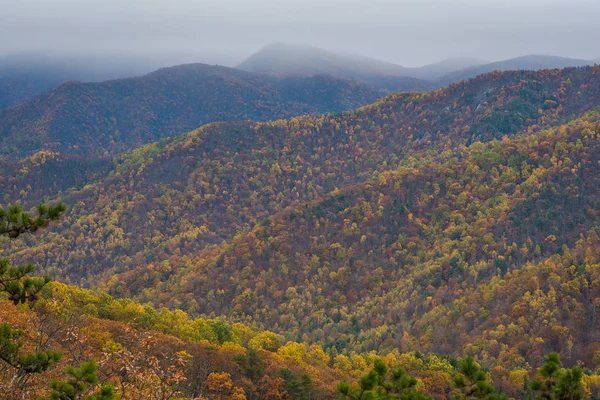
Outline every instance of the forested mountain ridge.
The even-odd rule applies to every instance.
[[[360,126],[374,121],[398,137],[401,143],[396,145],[402,154],[428,145],[429,141],[436,143],[446,141],[445,146],[451,145],[450,137],[444,134],[450,126],[454,141],[458,138],[466,143],[476,140],[487,140],[517,131],[530,126],[545,125],[576,115],[595,105],[597,70],[588,68],[559,71],[493,73],[468,82],[464,82],[430,93],[393,95],[381,102],[350,115],[352,122],[345,123]],[[14,173],[5,174],[0,195],[11,194],[23,198],[28,196],[35,201],[45,192],[43,180],[35,188],[37,195],[30,196],[33,192],[25,186],[27,181],[38,181],[37,176],[65,171],[80,175],[82,171],[93,170],[96,166],[86,166],[87,159],[53,152],[43,152],[16,163],[8,162],[4,164],[8,170],[13,169]],[[37,169],[35,160],[48,159],[47,154],[52,154],[51,159],[77,166],[67,169],[51,168],[50,172]],[[135,157],[124,157],[143,161],[145,151],[158,154],[168,141],[161,142],[132,152]],[[237,130],[252,126],[252,123],[235,123],[232,129]],[[310,126],[313,121],[304,118],[297,121]],[[394,115],[394,120],[385,122],[383,118],[390,118],[386,114]],[[426,118],[433,116],[431,122]],[[458,113],[462,118],[454,117]],[[401,126],[407,122],[410,126]],[[219,135],[217,139],[227,137]],[[225,124],[223,130],[229,129]]]
[[[160,70],[141,77],[94,83],[66,83],[18,106],[0,111],[0,157],[15,161],[41,151],[49,151],[67,155],[91,157],[107,157],[167,137],[188,131],[209,122],[233,120],[269,120],[307,114],[344,111],[368,104],[383,96],[381,91],[356,83],[325,76],[276,78],[253,74],[229,68],[199,64],[189,64]]]

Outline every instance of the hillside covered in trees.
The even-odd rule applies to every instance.
[[[338,351],[413,350],[455,355],[467,353],[508,368],[539,364],[546,353],[558,350],[570,364],[579,360],[591,366],[599,344],[597,319],[598,285],[598,202],[600,147],[597,136],[599,116],[595,114],[572,124],[551,129],[526,139],[495,141],[486,146],[478,142],[441,165],[433,163],[416,167],[402,166],[398,170],[385,172],[365,183],[333,192],[324,199],[298,205],[265,220],[250,232],[203,253],[184,268],[175,264],[171,271],[155,265],[124,274],[110,281],[113,291],[141,295],[142,300],[210,315],[229,315],[241,321],[255,321],[292,339],[318,343]]]
[[[239,387],[247,398],[330,398],[363,392],[446,398],[471,398],[475,386],[483,399],[499,390],[517,399],[559,389],[551,385],[573,383],[587,398],[599,395],[600,339],[597,313],[600,305],[600,181],[600,66],[548,71],[492,73],[433,92],[395,94],[351,112],[259,122],[242,121],[211,123],[191,132],[145,145],[102,162],[100,175],[86,177],[91,183],[58,196],[70,207],[61,220],[34,234],[3,241],[1,252],[18,264],[32,262],[39,270],[60,280],[43,294],[39,307],[78,297],[72,308],[74,330],[98,328],[90,337],[104,338],[88,350],[100,361],[112,350],[136,352],[134,335],[158,335],[170,356],[181,350],[192,355],[192,364],[215,359],[202,373],[180,372],[182,396],[234,396]],[[4,198],[20,199],[27,209],[55,190],[46,178],[65,162],[48,151],[22,161],[17,174],[3,178]],[[18,306],[22,329],[28,330],[36,309]],[[264,374],[254,372],[255,351],[264,365]],[[97,290],[76,289],[72,284]]]

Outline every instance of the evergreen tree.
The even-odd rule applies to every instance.
[[[50,277],[37,278],[28,276],[33,272],[34,268],[31,264],[18,266],[14,267],[10,266],[10,260],[6,258],[0,258],[0,292],[8,293],[8,299],[16,305],[20,303],[34,303],[38,294],[50,281]],[[0,208],[0,236],[5,235],[13,239],[25,233],[32,233],[36,231],[41,227],[47,226],[50,221],[57,221],[67,208],[61,202],[55,206],[48,207],[42,204],[39,205],[37,210],[38,214],[36,218],[33,218],[18,205],[11,206],[6,209]]]
[[[401,368],[396,369],[390,372],[383,360],[377,359],[372,370],[368,374],[361,377],[357,388],[345,382],[341,382],[337,388],[341,398],[345,399],[362,400],[387,400],[391,399],[414,400],[426,400],[431,398],[425,395],[416,389],[417,379],[409,375]]]
[[[84,363],[78,368],[68,366],[65,371],[69,378],[64,381],[58,381],[54,380],[50,383],[53,390],[49,397],[41,398],[39,400],[117,400],[120,398],[114,394],[114,389],[108,385],[102,385],[99,390],[92,394],[87,394],[98,384],[98,380],[96,372],[96,365],[95,361],[91,360]]]
[[[583,372],[580,367],[576,367],[569,369],[562,369],[560,358],[557,353],[551,353],[545,357],[545,361],[542,367],[538,369],[538,377],[530,383],[529,387],[534,393],[534,399],[555,400],[578,400],[584,397],[582,384]]]
[[[314,398],[313,392],[312,381],[309,375],[304,374],[300,377],[298,377],[292,373],[289,369],[283,368],[276,373],[276,376],[283,379],[285,383],[284,385],[286,392],[290,395],[292,399],[301,400],[309,400]]]
[[[16,388],[24,387],[30,374],[44,372],[56,364],[62,357],[61,353],[50,350],[38,350],[27,353],[22,353],[23,342],[20,338],[24,332],[12,328],[8,323],[0,324],[0,360],[14,370],[12,382],[12,386]],[[28,303],[32,305],[36,301],[38,293],[51,281],[49,277],[38,278],[29,276],[34,270],[33,265],[11,266],[8,258],[0,258],[0,294],[5,294],[13,304]],[[47,226],[48,222],[58,220],[65,210],[65,206],[61,203],[53,207],[39,206],[37,218],[33,218],[18,205],[11,206],[6,209],[0,207],[0,236],[5,235],[13,239],[24,233],[34,233],[38,228]]]
[[[48,207],[41,203],[37,209],[38,214],[36,218],[33,218],[18,205],[14,205],[10,206],[5,209],[0,206],[0,235],[7,235],[12,239],[16,238],[25,232],[32,233],[42,227],[46,227],[50,221],[57,221],[66,210],[66,207],[60,202],[55,206]]]
[[[495,388],[489,380],[487,375],[480,367],[471,356],[461,359],[457,368],[458,374],[453,381],[454,387],[461,392],[455,396],[455,400],[472,399],[503,400],[509,397],[505,395],[496,393]]]

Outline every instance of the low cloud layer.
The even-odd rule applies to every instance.
[[[421,65],[449,57],[472,56],[492,61],[527,54],[547,54],[590,59],[600,57],[597,40],[600,36],[600,1],[596,0],[395,0],[172,0],[168,1],[146,0],[0,0],[0,53],[44,52],[49,54],[112,55],[142,56],[160,58],[172,63],[196,61],[232,65],[269,43],[278,42],[309,44],[340,52],[361,54],[408,66]]]

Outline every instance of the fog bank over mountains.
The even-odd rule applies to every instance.
[[[268,43],[275,41],[306,44],[337,52],[358,54],[409,67],[427,65],[446,58],[473,57],[494,61],[532,54],[547,54],[580,59],[593,59],[598,57],[595,40],[600,34],[600,3],[595,0],[575,0],[568,2],[553,0],[504,1],[498,0],[479,1],[467,0],[449,2],[441,0],[371,0],[366,7],[364,1],[354,0],[259,0],[250,2],[242,0],[149,2],[142,0],[108,0],[101,2],[66,0],[47,1],[43,0],[10,1],[0,0],[0,55],[18,52],[73,53],[90,56],[95,55],[167,56],[171,54],[184,54],[194,59],[172,61],[171,64],[196,61],[229,65],[237,64]]]

